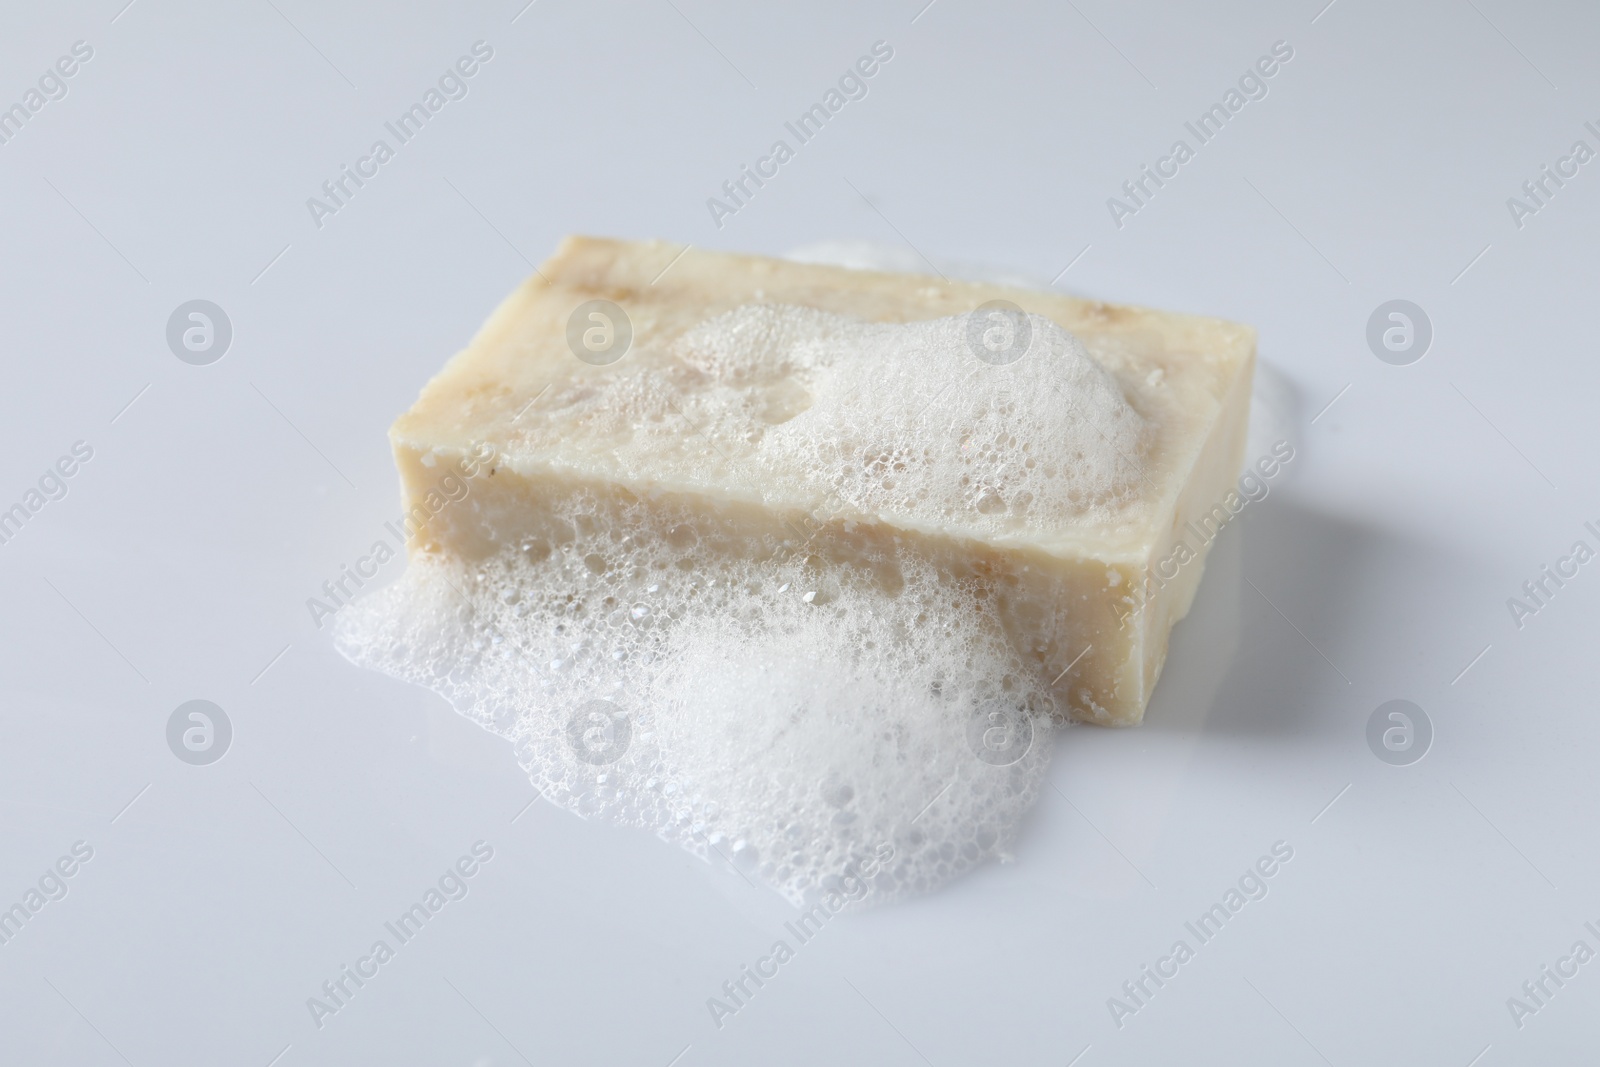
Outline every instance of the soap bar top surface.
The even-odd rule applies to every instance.
[[[397,448],[465,451],[487,440],[515,472],[613,483],[641,493],[662,491],[742,501],[777,511],[797,511],[1068,556],[1138,564],[1163,536],[1228,395],[1253,365],[1254,332],[1226,321],[1086,301],[1051,293],[716,253],[660,243],[571,238],[495,312],[468,348],[455,356],[390,432]],[[570,338],[591,327],[632,332],[623,357],[604,365],[584,360]],[[1027,315],[998,316],[983,305],[1005,301]],[[606,308],[591,301],[609,301],[625,313],[626,325]],[[985,336],[1000,358],[975,343]]]

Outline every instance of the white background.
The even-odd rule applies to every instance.
[[[1472,0],[1123,4],[836,3],[762,6],[692,1],[335,5],[295,0],[9,4],[0,38],[0,104],[10,104],[79,39],[95,55],[0,152],[0,508],[12,505],[79,439],[94,457],[0,552],[4,742],[0,747],[0,906],[15,902],[79,839],[95,855],[0,953],[0,1063],[167,1064],[732,1064],[1573,1064],[1596,1056],[1600,962],[1591,962],[1519,1029],[1505,1002],[1600,922],[1594,671],[1600,564],[1590,564],[1519,630],[1505,603],[1596,520],[1594,326],[1600,163],[1590,163],[1519,230],[1505,202],[1600,119],[1600,14],[1591,5]],[[1141,730],[1069,730],[1010,864],[992,865],[921,901],[836,919],[719,1031],[705,1001],[768,949],[792,914],[775,895],[640,833],[587,824],[534,799],[508,748],[426,692],[348,666],[312,625],[304,600],[370,545],[398,504],[384,429],[501,298],[569,231],[774,253],[824,238],[864,239],[1003,268],[1088,295],[1237,319],[1259,327],[1261,359],[1291,386],[1285,426],[1298,458],[1221,542]],[[839,116],[719,231],[704,202],[880,38],[895,56]],[[478,839],[495,854],[454,902],[319,1030],[305,1002]],[[319,230],[304,203],[481,38],[495,56],[432,122]],[[1295,57],[1145,208],[1116,228],[1105,202],[1280,39]],[[1278,840],[1295,850],[1271,885],[1119,1030],[1106,1004]],[[1392,297],[1422,305],[1436,336],[1420,363],[1385,365],[1366,346],[1367,316]],[[167,716],[194,697],[226,708],[235,736],[220,763],[190,767],[166,747]],[[1368,715],[1394,697],[1420,704],[1437,734],[1420,763],[1388,766],[1365,743]],[[167,316],[194,297],[223,306],[235,338],[219,363],[191,367],[167,350]]]

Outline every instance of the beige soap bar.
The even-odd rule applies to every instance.
[[[877,582],[886,598],[897,594],[896,562],[913,556],[972,593],[973,609],[993,616],[1023,664],[1047,685],[1060,715],[1107,725],[1138,724],[1159,676],[1171,628],[1189,610],[1205,559],[1185,526],[1205,519],[1233,487],[1243,456],[1255,346],[1252,329],[1232,323],[1016,289],[575,236],[508,298],[390,431],[408,505],[423,527],[412,549],[478,559],[517,546],[538,556],[571,540],[574,506],[600,529],[615,515],[656,509],[660,538],[756,563],[802,555],[819,579]],[[434,508],[440,469],[465,461],[477,472],[460,504]],[[1009,363],[958,343],[974,336],[1004,354],[1022,330],[1031,338],[1025,357]],[[992,301],[1007,301],[1030,318],[978,311]]]

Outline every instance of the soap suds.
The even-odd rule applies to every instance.
[[[674,340],[668,357],[620,374],[558,383],[540,403],[542,418],[525,420],[514,452],[558,454],[566,441],[596,441],[619,472],[648,469],[670,480],[711,490],[730,484],[777,488],[777,498],[802,485],[816,508],[825,503],[923,528],[989,536],[1031,529],[1065,530],[1113,523],[1139,493],[1146,423],[1125,397],[1116,379],[1087,353],[1080,341],[1047,318],[1030,314],[1013,320],[965,315],[905,324],[868,323],[811,308],[748,304],[711,319]],[[975,337],[1004,347],[1012,333],[1027,338],[1007,363],[985,362],[974,354]]]
[[[1030,314],[1019,324],[999,316],[974,324],[969,315],[905,324],[863,323],[813,309],[750,304],[713,319],[681,338],[673,350],[680,360],[716,381],[740,383],[779,374],[809,405],[761,434],[752,455],[766,477],[782,477],[792,470],[827,472],[830,491],[859,512],[902,516],[930,525],[977,527],[992,532],[1106,518],[1136,495],[1144,424],[1110,374],[1089,356],[1079,341],[1047,318]],[[1013,361],[997,365],[975,358],[972,345],[986,332],[1003,349],[1013,333],[1027,340]]]
[[[1059,707],[1037,665],[1004,629],[988,579],[921,556],[912,537],[865,538],[823,563],[816,551],[770,552],[741,542],[715,508],[580,489],[525,504],[554,535],[504,544],[481,560],[414,552],[402,580],[353,604],[337,618],[336,645],[353,662],[435,689],[465,716],[507,739],[543,797],[584,817],[645,828],[702,856],[717,854],[800,905],[868,868],[874,903],[927,891],[1005,851],[1042,786]],[[1136,492],[1143,424],[1111,376],[1050,320],[1030,316],[1032,342],[1024,358],[996,367],[969,350],[966,317],[907,324],[870,324],[800,307],[749,306],[724,313],[677,339],[669,370],[610,377],[558,400],[529,434],[555,434],[627,417],[627,433],[606,433],[623,470],[630,449],[650,446],[658,402],[688,408],[728,462],[750,465],[769,481],[803,471],[847,510],[993,530],[1104,519]]]
[[[1306,436],[1301,432],[1304,414],[1298,389],[1287,373],[1266,359],[1257,356],[1249,415],[1246,461],[1268,455],[1274,443],[1283,440],[1299,442]],[[815,242],[791,249],[783,257],[794,262],[845,267],[850,269],[928,275],[930,264],[915,252],[904,247],[867,241],[834,239]],[[1020,275],[987,265],[941,260],[934,264],[946,277],[1026,289],[1055,292],[1053,283],[1044,277]],[[1147,384],[1153,387],[1160,384],[1161,370],[1152,370]]]

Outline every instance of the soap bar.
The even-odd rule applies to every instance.
[[[805,578],[782,589],[823,611],[842,588],[869,585],[887,599],[900,595],[908,568],[937,575],[973,611],[998,624],[1019,667],[1048,692],[1055,715],[1105,725],[1139,724],[1161,671],[1172,626],[1186,614],[1243,457],[1255,347],[1252,329],[1220,320],[1089,301],[1046,292],[740,256],[665,244],[571,237],[510,297],[393,426],[390,434],[415,532],[410,551],[475,561],[514,551],[534,562],[611,528],[624,540],[655,543],[650,566],[697,567],[718,556],[740,562],[742,576],[803,560]],[[459,502],[438,507],[440,470],[473,472]],[[584,555],[591,570],[633,565],[627,547]],[[908,625],[940,626],[910,610]]]

